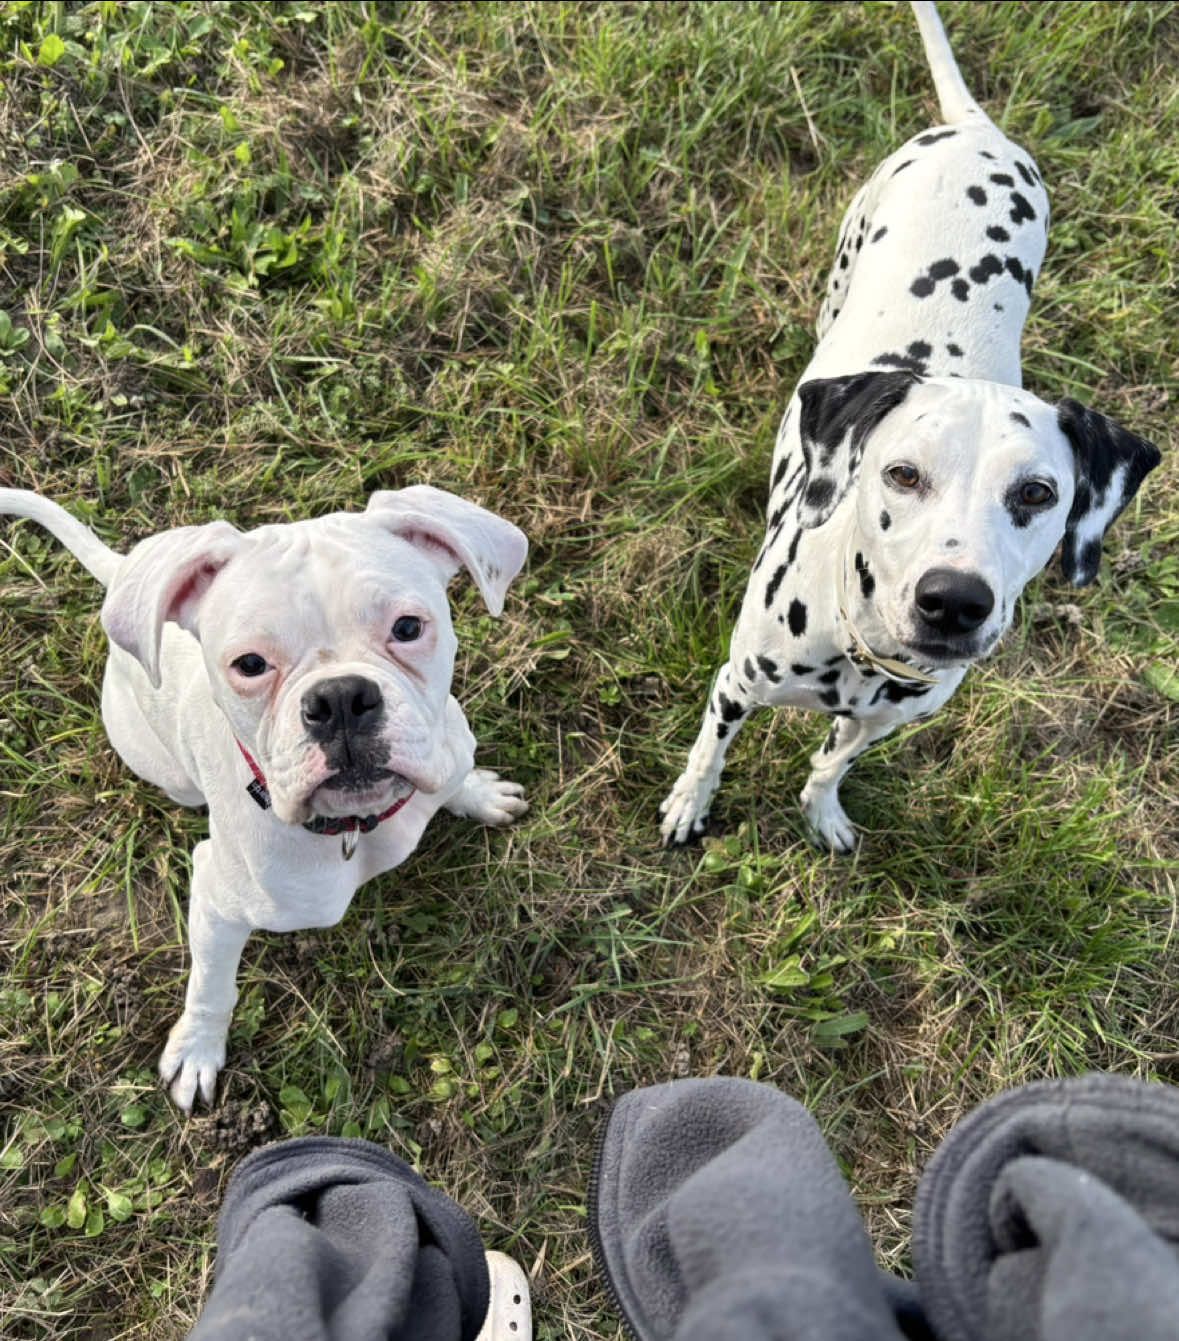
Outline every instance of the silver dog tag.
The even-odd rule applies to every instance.
[[[343,832],[341,849],[343,858],[346,862],[352,858],[358,845],[360,833],[357,827]]]

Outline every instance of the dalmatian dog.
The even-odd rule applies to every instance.
[[[225,1052],[239,958],[251,930],[288,931],[337,924],[360,884],[402,863],[414,851],[429,820],[440,808],[493,825],[508,824],[526,810],[522,788],[474,765],[475,741],[451,687],[457,645],[445,589],[460,566],[471,574],[492,614],[501,614],[507,587],[524,563],[528,542],[513,524],[441,489],[417,486],[372,494],[364,514],[343,513],[243,532],[224,521],[171,530],[143,540],[125,556],[112,551],[70,513],[33,492],[0,489],[0,513],[31,518],[52,532],[107,589],[101,617],[111,643],[102,692],[102,714],[110,740],[128,766],[184,806],[208,806],[210,836],[194,848],[188,924],[191,964],[184,1011],[172,1029],[158,1067],[176,1105],[189,1112],[198,1093],[210,1105]]]
[[[1037,165],[990,121],[964,86],[933,3],[913,4],[945,124],[919,134],[884,161],[855,197],[844,219],[818,329],[818,347],[781,421],[773,459],[765,541],[753,568],[725,663],[716,676],[701,729],[682,774],[661,806],[663,842],[681,844],[701,836],[729,746],[754,707],[792,705],[835,718],[799,799],[814,840],[820,847],[847,854],[856,838],[837,791],[857,756],[904,724],[931,715],[951,697],[971,663],[992,651],[1012,621],[1017,595],[1060,546],[1062,572],[1076,586],[1096,579],[1103,534],[1161,458],[1154,446],[1071,399],[1052,406],[1021,388],[1019,339],[1046,247],[1048,200]]]

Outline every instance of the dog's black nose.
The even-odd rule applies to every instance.
[[[979,576],[946,568],[938,568],[926,572],[917,583],[915,590],[915,603],[924,623],[939,633],[952,636],[971,632],[984,622],[994,607],[994,593]]]
[[[374,682],[357,674],[320,681],[303,695],[301,706],[302,719],[311,738],[318,741],[325,741],[343,732],[355,733],[374,729],[383,716],[383,701],[379,686]]]

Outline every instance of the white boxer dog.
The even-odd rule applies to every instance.
[[[492,615],[501,614],[507,587],[524,563],[528,542],[514,524],[440,489],[417,486],[372,494],[366,510],[241,532],[224,521],[166,531],[118,555],[64,509],[32,492],[0,489],[0,512],[31,518],[52,532],[107,589],[101,619],[111,642],[102,695],[103,720],[112,744],[130,768],[184,806],[208,805],[210,836],[194,848],[189,923],[191,969],[183,1014],[172,1029],[158,1067],[176,1105],[189,1112],[197,1092],[211,1105],[225,1050],[240,955],[251,930],[290,931],[338,923],[360,884],[406,860],[439,808],[492,825],[508,824],[526,810],[522,788],[474,765],[475,742],[451,688],[456,643],[445,590],[459,566],[467,568]]]
[[[1062,571],[1077,586],[1097,577],[1102,535],[1160,459],[1156,447],[1070,399],[1051,406],[1021,389],[1019,339],[1046,246],[1049,201],[1032,159],[998,130],[965,89],[933,3],[913,4],[946,125],[918,135],[883,163],[856,196],[843,222],[818,330],[819,344],[780,426],[773,462],[766,537],[688,764],[661,807],[664,843],[684,843],[702,834],[727,750],[752,707],[790,705],[836,717],[799,799],[817,845],[842,853],[853,849],[856,832],[839,802],[838,787],[855,757],[901,725],[931,714],[949,699],[973,661],[989,653],[1010,625],[1019,593],[1061,545]]]

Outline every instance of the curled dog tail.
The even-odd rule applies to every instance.
[[[108,547],[87,527],[59,505],[31,491],[0,488],[0,514],[14,515],[31,519],[51,532],[89,571],[104,587],[108,586],[123,557]]]
[[[959,70],[935,4],[932,0],[910,0],[920,33],[944,120],[949,125],[979,117],[986,119],[986,114],[970,94]]]

